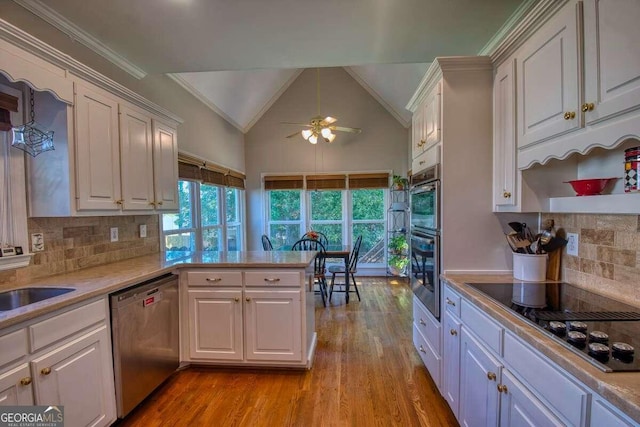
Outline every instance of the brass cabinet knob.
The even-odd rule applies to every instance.
[[[511,198],[511,192],[506,191],[505,189],[503,192],[503,198]]]
[[[246,299],[247,302],[250,302],[251,300],[248,296]]]
[[[450,333],[452,336],[456,336],[457,335],[457,331],[456,329],[452,329],[451,328]]]
[[[45,368],[44,367],[41,371],[41,374],[44,375],[49,375],[51,372],[51,368],[49,367]]]
[[[160,202],[156,202],[156,203],[158,206],[162,206],[163,205],[163,201],[158,201]]]
[[[491,372],[488,372],[487,374],[487,378],[492,381],[495,381],[497,377],[495,373]]]
[[[30,377],[25,377],[20,380],[20,384],[24,386],[30,385],[32,382],[32,378]]]
[[[571,111],[572,112],[565,112],[564,115],[564,119],[567,120],[571,120],[575,118],[576,116],[575,112]]]
[[[122,205],[124,201],[122,200],[116,200],[115,203],[119,205]]]
[[[454,301],[450,300],[447,296],[446,301],[446,303],[449,305],[455,306],[456,305]]]
[[[593,111],[595,107],[594,103],[584,103],[581,108],[583,112]]]
[[[426,326],[426,322],[421,318],[420,318],[419,322],[421,325]]]
[[[424,140],[420,140],[420,142],[416,145],[419,147],[421,147],[425,145],[426,143],[426,141]]]
[[[238,297],[236,297],[234,298],[235,302],[239,302],[240,300],[240,298]]]
[[[149,202],[149,205],[155,207],[156,205],[156,203],[154,202]]]
[[[424,353],[426,353],[426,351],[422,345],[420,345],[419,350]]]
[[[507,386],[502,384],[498,384],[497,387],[498,391],[502,393],[507,393],[508,391]]]

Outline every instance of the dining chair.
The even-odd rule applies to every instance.
[[[262,242],[263,249],[266,251],[270,251],[273,250],[273,247],[271,242],[268,236],[264,234],[263,234],[261,238]]]
[[[318,240],[307,238],[303,238],[294,243],[291,249],[293,251],[319,251],[318,255],[314,258],[314,283],[318,283],[319,289],[316,293],[320,293],[322,298],[323,306],[326,307],[327,283],[325,272],[326,272],[326,250],[323,244]]]
[[[359,258],[359,252],[362,241],[362,234],[356,240],[356,241],[349,256],[348,265],[348,270],[349,276],[353,281],[353,286],[359,301],[361,300],[354,275],[357,271],[357,265]],[[332,294],[334,291],[334,287],[336,274],[345,274],[345,267],[342,265],[333,265],[328,268],[328,271],[332,274],[331,283],[329,290],[329,301],[331,301]],[[346,292],[346,284],[338,284],[338,286],[345,286],[345,289],[336,291],[337,292]]]

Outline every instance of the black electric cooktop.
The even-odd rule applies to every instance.
[[[640,371],[640,309],[623,303],[565,283],[549,283],[550,288],[557,287],[556,292],[546,292],[544,306],[538,303],[528,307],[521,297],[522,286],[539,287],[547,287],[547,283],[523,282],[511,283],[466,283],[517,313],[544,333],[605,372],[628,371]],[[514,287],[517,293],[514,297]]]

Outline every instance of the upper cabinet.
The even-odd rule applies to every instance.
[[[521,22],[495,51],[494,64],[494,144],[493,211],[541,211],[599,213],[636,213],[640,207],[640,194],[625,194],[621,178],[601,196],[578,197],[564,181],[587,178],[623,177],[624,148],[640,145],[640,48],[637,41],[640,37],[640,30],[636,24],[640,18],[640,3],[634,0],[572,0],[564,2],[542,2]]]

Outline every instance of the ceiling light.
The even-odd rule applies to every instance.
[[[306,130],[302,130],[301,134],[305,140],[308,140],[309,138],[313,133],[313,131],[309,129],[304,129]]]
[[[331,129],[330,129],[327,127],[321,129],[321,134],[325,139],[327,138],[332,134]]]
[[[311,135],[308,139],[308,141],[312,144],[317,144],[317,136],[318,135],[315,134]]]
[[[336,134],[331,133],[325,140],[330,143],[335,139],[336,135]]]

